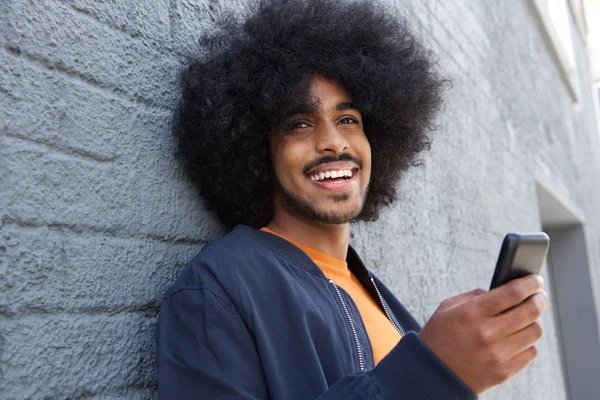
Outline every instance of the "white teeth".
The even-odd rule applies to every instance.
[[[351,169],[340,169],[342,170],[334,171],[330,171],[322,172],[318,174],[316,174],[310,177],[312,181],[318,181],[322,180],[326,178],[331,178],[352,177],[353,173]]]

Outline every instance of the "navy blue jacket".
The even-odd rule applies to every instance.
[[[228,235],[207,245],[186,267],[169,290],[161,304],[157,336],[157,367],[160,399],[272,399],[276,400],[341,399],[351,400],[400,399],[475,399],[476,395],[441,362],[419,339],[420,326],[389,290],[365,268],[353,249],[349,248],[347,260],[349,267],[404,334],[398,345],[376,366],[366,330],[355,303],[347,293],[327,278],[305,253],[292,244],[272,234],[239,225]]]

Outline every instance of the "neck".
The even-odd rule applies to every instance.
[[[318,251],[340,260],[346,260],[349,241],[350,224],[346,223],[337,225],[327,224],[320,222],[296,217],[286,213],[281,213],[276,209],[273,217],[267,226],[270,230],[287,237],[304,245]]]

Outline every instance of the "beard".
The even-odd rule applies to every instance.
[[[310,220],[321,222],[326,224],[337,225],[350,222],[360,215],[366,198],[366,193],[363,195],[359,205],[354,209],[347,211],[336,210],[332,211],[324,210],[316,207],[308,201],[300,198],[293,193],[285,190],[277,178],[275,178],[275,192],[281,201],[281,206],[288,212]],[[340,194],[338,195],[331,195],[330,198],[334,200],[334,203],[343,203],[349,200],[350,196],[347,194]]]

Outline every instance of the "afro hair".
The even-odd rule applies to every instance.
[[[435,129],[434,119],[442,104],[442,92],[447,81],[440,76],[434,55],[422,45],[405,20],[373,0],[353,1],[327,0],[265,0],[253,5],[250,16],[241,21],[233,17],[223,18],[217,31],[201,40],[202,56],[192,60],[181,75],[182,98],[176,111],[173,132],[178,141],[178,153],[186,172],[200,192],[208,208],[215,210],[220,220],[228,227],[243,224],[258,228],[267,224],[273,216],[273,176],[268,137],[279,124],[285,112],[306,97],[311,78],[317,73],[340,84],[348,93],[362,115],[364,128],[372,150],[372,170],[368,193],[362,211],[355,220],[373,221],[378,219],[380,209],[397,199],[396,186],[403,172],[419,162],[419,153],[430,146],[429,134]]]

